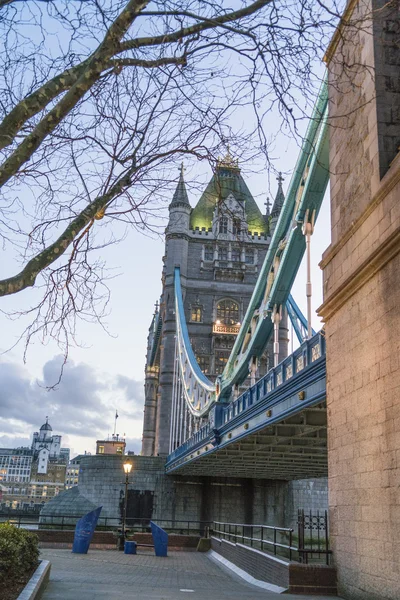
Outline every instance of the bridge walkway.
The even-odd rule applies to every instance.
[[[186,597],[195,600],[225,600],[277,600],[281,595],[252,585],[237,576],[231,571],[213,562],[205,554],[194,552],[171,552],[167,558],[156,557],[150,553],[142,553],[135,556],[125,554],[116,551],[92,550],[86,555],[75,555],[69,550],[46,550],[41,553],[41,557],[52,562],[50,581],[41,600],[116,600],[120,599],[155,600],[182,600]],[[285,599],[302,600],[332,600],[332,596],[315,596],[285,594]]]

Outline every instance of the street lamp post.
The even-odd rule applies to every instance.
[[[124,548],[126,533],[126,524],[127,504],[128,494],[129,474],[132,469],[132,464],[129,462],[125,462],[123,465],[125,476],[125,490],[124,503],[122,523],[122,528],[118,546],[119,550],[123,550]]]

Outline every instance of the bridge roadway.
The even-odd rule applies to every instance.
[[[327,476],[326,358],[325,353],[325,340],[322,333],[318,333],[304,343],[293,353],[234,401],[227,403],[216,403],[210,411],[207,423],[167,457],[166,472],[182,475],[203,475],[282,479],[287,480]]]

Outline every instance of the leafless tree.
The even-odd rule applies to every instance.
[[[0,28],[4,45],[0,60],[1,111],[0,136],[0,234],[4,248],[15,259],[10,276],[0,280],[0,296],[12,295],[33,285],[41,290],[39,302],[31,309],[32,323],[25,332],[27,341],[35,334],[50,335],[67,345],[69,334],[73,333],[76,318],[100,318],[108,299],[103,265],[98,251],[119,238],[113,233],[113,222],[119,221],[139,230],[154,227],[154,218],[174,178],[170,169],[186,156],[213,162],[228,140],[238,155],[263,152],[268,160],[268,115],[276,107],[287,130],[295,133],[298,120],[307,115],[321,79],[320,61],[342,7],[333,0],[327,4],[313,0],[267,0],[220,2],[193,0],[0,0]],[[245,109],[247,126],[236,129],[232,120],[238,108]]]

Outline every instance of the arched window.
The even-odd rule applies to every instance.
[[[217,320],[226,325],[236,325],[239,321],[239,305],[232,300],[227,299],[225,300],[221,300],[217,305]]]
[[[246,249],[246,253],[245,257],[247,265],[248,264],[254,264],[255,253],[253,249]]]
[[[224,216],[221,216],[219,219],[219,232],[220,234],[224,234],[228,233],[228,217]]]
[[[240,262],[241,258],[241,253],[240,248],[237,247],[233,247],[231,253],[232,262]]]
[[[202,307],[197,305],[193,305],[191,308],[191,322],[202,322]]]
[[[210,245],[206,245],[205,247],[204,256],[204,260],[207,261],[213,261],[214,257],[214,250],[212,246]]]
[[[240,235],[241,231],[241,220],[237,218],[234,218],[233,221],[233,235]]]

